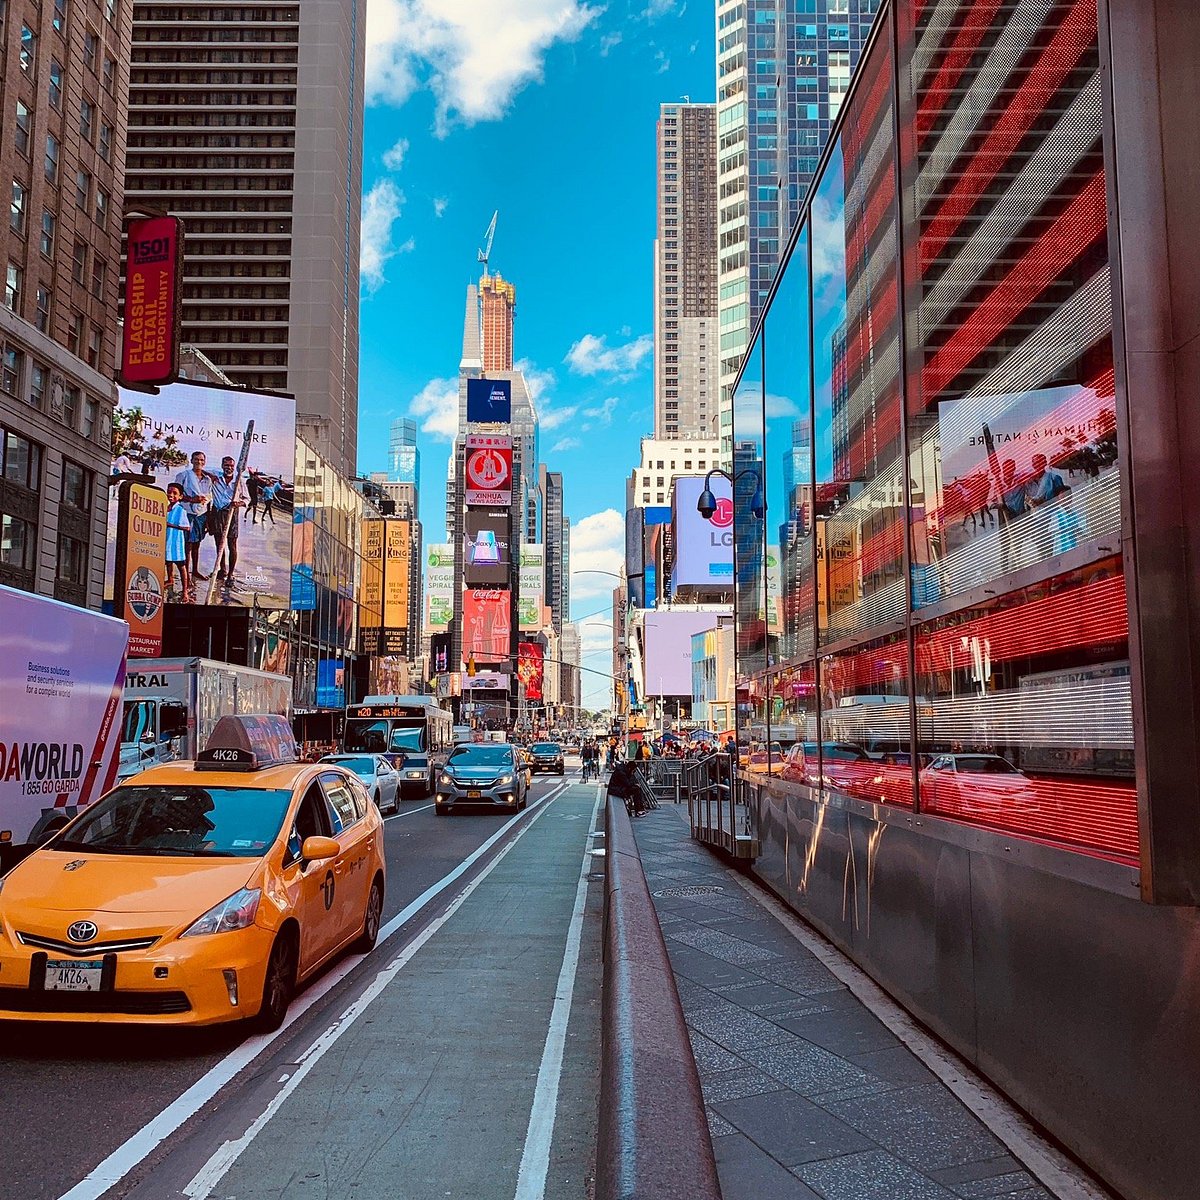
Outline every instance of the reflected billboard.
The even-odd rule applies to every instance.
[[[713,589],[730,589],[733,584],[733,537],[734,511],[731,486],[728,480],[714,475],[710,485],[717,507],[711,519],[704,519],[697,510],[697,504],[704,488],[704,478],[700,476],[685,476],[676,478],[673,492],[674,562],[671,583],[673,593],[680,587],[689,586]]]
[[[187,557],[193,588],[168,595],[167,602],[282,609],[291,608],[295,440],[295,400],[236,388],[177,382],[153,394],[120,389],[113,425],[111,486],[129,479],[165,489],[178,484],[186,525]],[[106,567],[106,599],[111,600],[118,505],[110,504],[109,561]],[[222,534],[227,539],[226,562],[233,565],[232,578],[218,575],[218,550]],[[245,448],[245,472],[239,484],[236,473]]]
[[[509,586],[512,561],[510,538],[510,512],[506,509],[467,509],[465,516],[463,543],[463,560],[464,582],[471,587]]]
[[[508,663],[511,628],[511,592],[506,589],[468,588],[463,593],[463,614],[462,649],[464,659],[473,654],[477,663]]]

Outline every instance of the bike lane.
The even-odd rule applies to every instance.
[[[240,1199],[287,1196],[366,1197],[385,1195],[421,1200],[468,1195],[478,1200],[581,1196],[593,1172],[600,1043],[602,859],[592,855],[600,789],[573,785],[533,817],[524,832],[457,899],[444,916],[381,957],[386,966],[358,999],[290,1064],[283,1064],[246,1093],[229,1097],[221,1119],[168,1155],[132,1196]]]

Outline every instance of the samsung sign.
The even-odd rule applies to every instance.
[[[704,478],[700,476],[676,477],[673,498],[673,516],[675,559],[672,577],[672,590],[685,586],[729,588],[733,586],[733,505],[731,484],[723,477],[713,476],[710,486],[717,503],[716,511],[710,521],[703,518],[697,510],[697,504],[704,487]]]

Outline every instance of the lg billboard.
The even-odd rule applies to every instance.
[[[697,504],[704,488],[704,478],[697,475],[676,478],[673,497],[675,558],[672,579],[672,591],[685,586],[727,590],[733,586],[733,510],[732,489],[728,480],[718,476],[713,476],[710,487],[718,504],[711,520],[706,520],[697,510]]]

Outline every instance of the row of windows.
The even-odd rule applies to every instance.
[[[79,386],[62,382],[61,387],[56,386],[49,367],[36,359],[28,360],[25,352],[12,343],[6,343],[0,350],[0,388],[6,394],[52,416],[70,429],[90,440],[104,441],[108,430],[101,425],[102,406],[99,400],[85,394]]]

